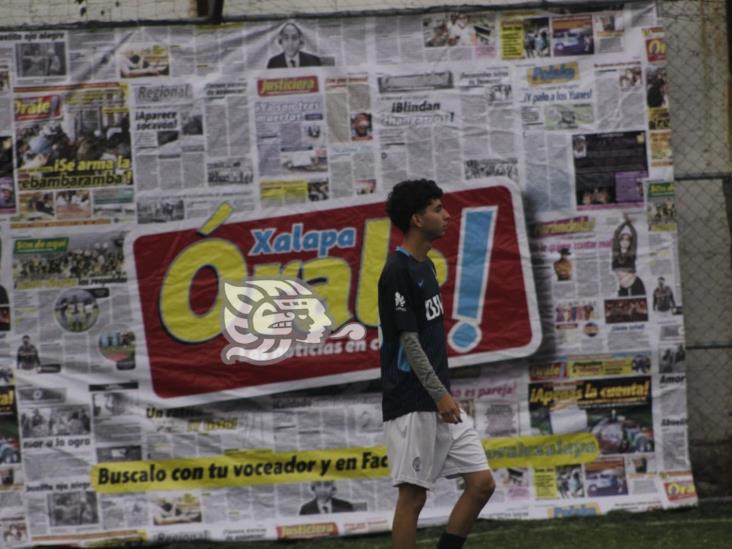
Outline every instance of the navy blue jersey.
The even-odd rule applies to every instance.
[[[436,405],[412,370],[399,341],[400,332],[416,332],[427,357],[441,382],[449,390],[447,351],[443,320],[443,307],[434,265],[430,259],[419,261],[400,248],[388,258],[379,280],[378,291],[379,310],[382,338],[382,345],[380,353],[383,397],[382,404],[384,422],[414,411],[437,411]]]

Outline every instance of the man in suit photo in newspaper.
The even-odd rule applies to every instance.
[[[267,69],[280,68],[318,66],[322,65],[321,59],[317,56],[300,50],[304,44],[302,33],[299,27],[294,22],[287,22],[280,30],[277,40],[283,51],[281,53],[270,58],[267,64]]]
[[[299,513],[300,515],[321,514],[354,511],[353,506],[349,501],[334,497],[336,491],[336,487],[334,481],[328,480],[312,481],[310,488],[315,497],[301,506]]]
[[[382,340],[381,355],[382,409],[391,483],[399,489],[392,529],[392,542],[395,549],[415,548],[418,517],[426,501],[427,490],[431,490],[439,477],[463,478],[465,488],[454,507],[438,544],[438,549],[462,548],[478,515],[493,493],[495,484],[480,440],[471,417],[463,411],[450,393],[444,313],[435,266],[427,255],[434,241],[445,234],[450,216],[442,204],[443,191],[432,180],[408,180],[397,184],[388,196],[386,210],[392,222],[404,234],[402,243],[387,260],[378,283],[378,298]]]

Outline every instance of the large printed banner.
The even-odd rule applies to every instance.
[[[497,480],[497,491],[481,514],[485,518],[542,518],[695,505],[697,500],[688,457],[683,300],[680,281],[664,33],[652,3],[635,3],[582,12],[567,6],[550,10],[439,12],[384,17],[328,18],[197,27],[188,25],[86,30],[24,30],[0,33],[0,546],[150,541],[288,539],[390,530],[396,493],[387,476],[379,393],[377,281],[386,257],[401,241],[383,209],[392,185],[407,178],[432,178],[443,188],[452,223],[431,252],[441,286],[454,395],[474,422]],[[421,514],[425,524],[444,523],[461,489],[456,481],[441,480]]]
[[[378,301],[377,288],[381,267],[400,241],[400,233],[385,216],[383,199],[369,199],[332,209],[321,207],[305,213],[300,208],[288,208],[292,213],[225,223],[203,237],[199,221],[190,228],[129,237],[134,259],[151,381],[155,394],[164,399],[200,395],[198,403],[238,394],[247,395],[379,377]],[[453,186],[454,191],[444,196],[443,203],[455,220],[447,234],[431,252],[442,285],[450,359],[453,365],[477,364],[531,354],[540,342],[539,321],[520,196],[510,179],[501,184]],[[356,341],[325,340],[318,345],[296,344],[283,359],[269,365],[221,360],[226,344],[223,309],[231,306],[221,291],[223,280],[240,282],[252,277],[277,276],[281,274],[302,280],[311,284],[326,302],[334,325],[339,326],[354,318],[368,328],[366,337]],[[294,334],[285,334],[272,340],[294,338]],[[195,377],[194,385],[184,382]]]

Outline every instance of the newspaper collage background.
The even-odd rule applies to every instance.
[[[126,29],[23,31],[0,34],[0,231],[2,236],[0,322],[0,544],[90,543],[108,539],[177,540],[203,538],[238,540],[343,535],[388,530],[395,499],[383,458],[380,395],[266,396],[169,409],[140,391],[136,380],[146,363],[138,348],[144,330],[135,308],[125,237],[134,229],[167,230],[181,221],[204,220],[226,201],[239,213],[284,206],[306,211],[311,203],[384,195],[394,183],[409,177],[433,178],[449,192],[451,182],[505,177],[517,182],[523,193],[546,344],[532,358],[455,371],[454,392],[484,438],[499,487],[481,516],[495,518],[539,518],[688,505],[696,502],[687,449],[683,323],[666,84],[666,48],[653,3],[590,13],[551,11],[452,13],[297,21],[301,35],[301,67],[278,68],[283,22],[207,27],[145,27]],[[156,478],[155,463],[173,463],[164,475],[183,478],[178,488],[105,490],[92,480],[93,467],[139,460],[146,466],[116,474],[119,486]],[[456,481],[440,481],[423,514],[423,524],[444,521],[460,488]],[[209,480],[225,469],[223,455],[241,455],[237,480],[203,483],[189,460],[210,458]],[[309,502],[320,490],[335,491],[331,515],[313,514]],[[333,485],[315,485],[324,467],[342,471]],[[261,466],[263,448],[277,454],[266,472]]]

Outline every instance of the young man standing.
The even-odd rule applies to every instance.
[[[386,262],[379,281],[379,309],[382,335],[381,366],[383,396],[382,407],[387,450],[392,481],[399,489],[392,530],[393,549],[410,549],[415,548],[417,521],[426,500],[426,493],[441,475],[450,478],[462,476],[466,488],[451,512],[446,529],[437,545],[438,549],[461,548],[480,511],[492,495],[495,485],[481,444],[470,417],[462,411],[450,393],[446,340],[443,322],[443,307],[434,265],[427,255],[433,241],[444,235],[450,217],[440,201],[443,193],[433,180],[408,180],[395,185],[387,200],[386,209],[391,220],[404,234],[402,243]]]

